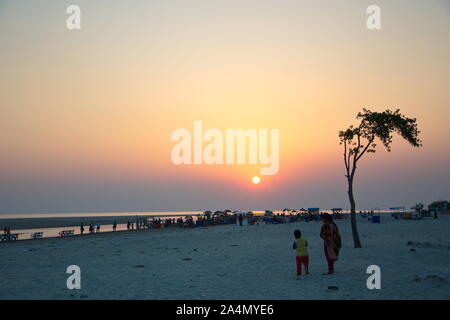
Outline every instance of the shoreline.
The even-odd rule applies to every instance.
[[[119,215],[117,216],[93,216],[71,217],[60,217],[16,218],[0,218],[0,227],[2,228],[6,225],[11,226],[12,233],[14,230],[48,228],[65,227],[73,227],[75,226],[79,228],[81,222],[84,222],[85,228],[92,222],[96,223],[98,220],[103,225],[107,225],[111,224],[115,221],[119,224],[127,223],[128,220],[132,222],[136,222],[136,215],[132,216],[128,215],[128,216]],[[181,215],[138,215],[137,219],[152,218],[152,217],[159,218],[176,218]],[[183,215],[183,217],[189,215],[195,215],[191,213]]]
[[[104,231],[97,233],[92,233],[86,232],[83,234],[75,233],[74,235],[65,237],[55,236],[44,237],[39,239],[23,238],[19,238],[19,240],[14,241],[10,241],[0,242],[0,246],[3,244],[7,245],[11,245],[15,243],[33,242],[40,243],[45,243],[49,241],[53,243],[54,240],[63,241],[71,241],[79,239],[100,239],[118,236],[124,236],[137,234],[147,232],[174,232],[175,230],[196,229],[194,228],[180,228],[175,227],[171,228],[147,229],[122,230],[112,231],[113,230]]]

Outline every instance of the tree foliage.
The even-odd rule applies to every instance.
[[[415,118],[408,118],[400,113],[399,109],[394,111],[388,110],[381,112],[374,112],[364,108],[363,111],[358,113],[356,118],[361,122],[357,127],[351,126],[344,131],[339,131],[340,144],[344,146],[344,160],[347,171],[347,176],[349,176],[355,166],[357,161],[366,153],[375,153],[377,144],[376,143],[377,139],[386,147],[387,151],[391,151],[391,145],[394,133],[398,134],[402,137],[414,147],[419,147],[423,144],[418,137],[420,132]]]

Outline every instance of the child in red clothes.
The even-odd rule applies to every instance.
[[[302,273],[302,264],[304,265],[306,274],[309,274],[309,258],[307,248],[308,244],[306,240],[301,237],[301,233],[299,229],[294,231],[295,240],[293,244],[293,249],[297,250],[296,251],[297,278],[298,277],[300,277]]]

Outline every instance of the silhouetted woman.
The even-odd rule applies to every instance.
[[[328,266],[328,272],[323,274],[334,274],[334,262],[338,260],[338,257],[341,246],[341,240],[339,232],[337,225],[333,222],[332,217],[327,213],[322,214],[323,224],[321,229],[320,236],[324,241],[324,251]]]

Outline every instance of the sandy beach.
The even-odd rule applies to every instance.
[[[383,216],[381,224],[373,224],[363,218],[359,220],[360,233],[364,248],[355,250],[352,246],[350,220],[337,220],[343,241],[343,247],[337,264],[336,274],[327,276],[322,275],[326,268],[322,242],[319,236],[321,222],[299,222],[275,225],[257,225],[245,227],[229,225],[190,229],[173,228],[157,230],[125,231],[72,237],[0,243],[1,258],[0,299],[271,299],[450,299],[450,276],[448,266],[450,259],[450,216],[442,215],[438,221],[427,218],[419,221],[405,220],[396,220]],[[297,228],[302,230],[303,236],[309,241],[310,275],[304,276],[298,281],[295,277],[295,255],[291,247],[293,239],[292,232]],[[69,290],[66,286],[66,267],[75,264],[81,268],[81,290]],[[366,268],[373,264],[381,267],[381,290],[369,290],[366,286]],[[329,290],[328,286],[337,286],[339,290]]]

